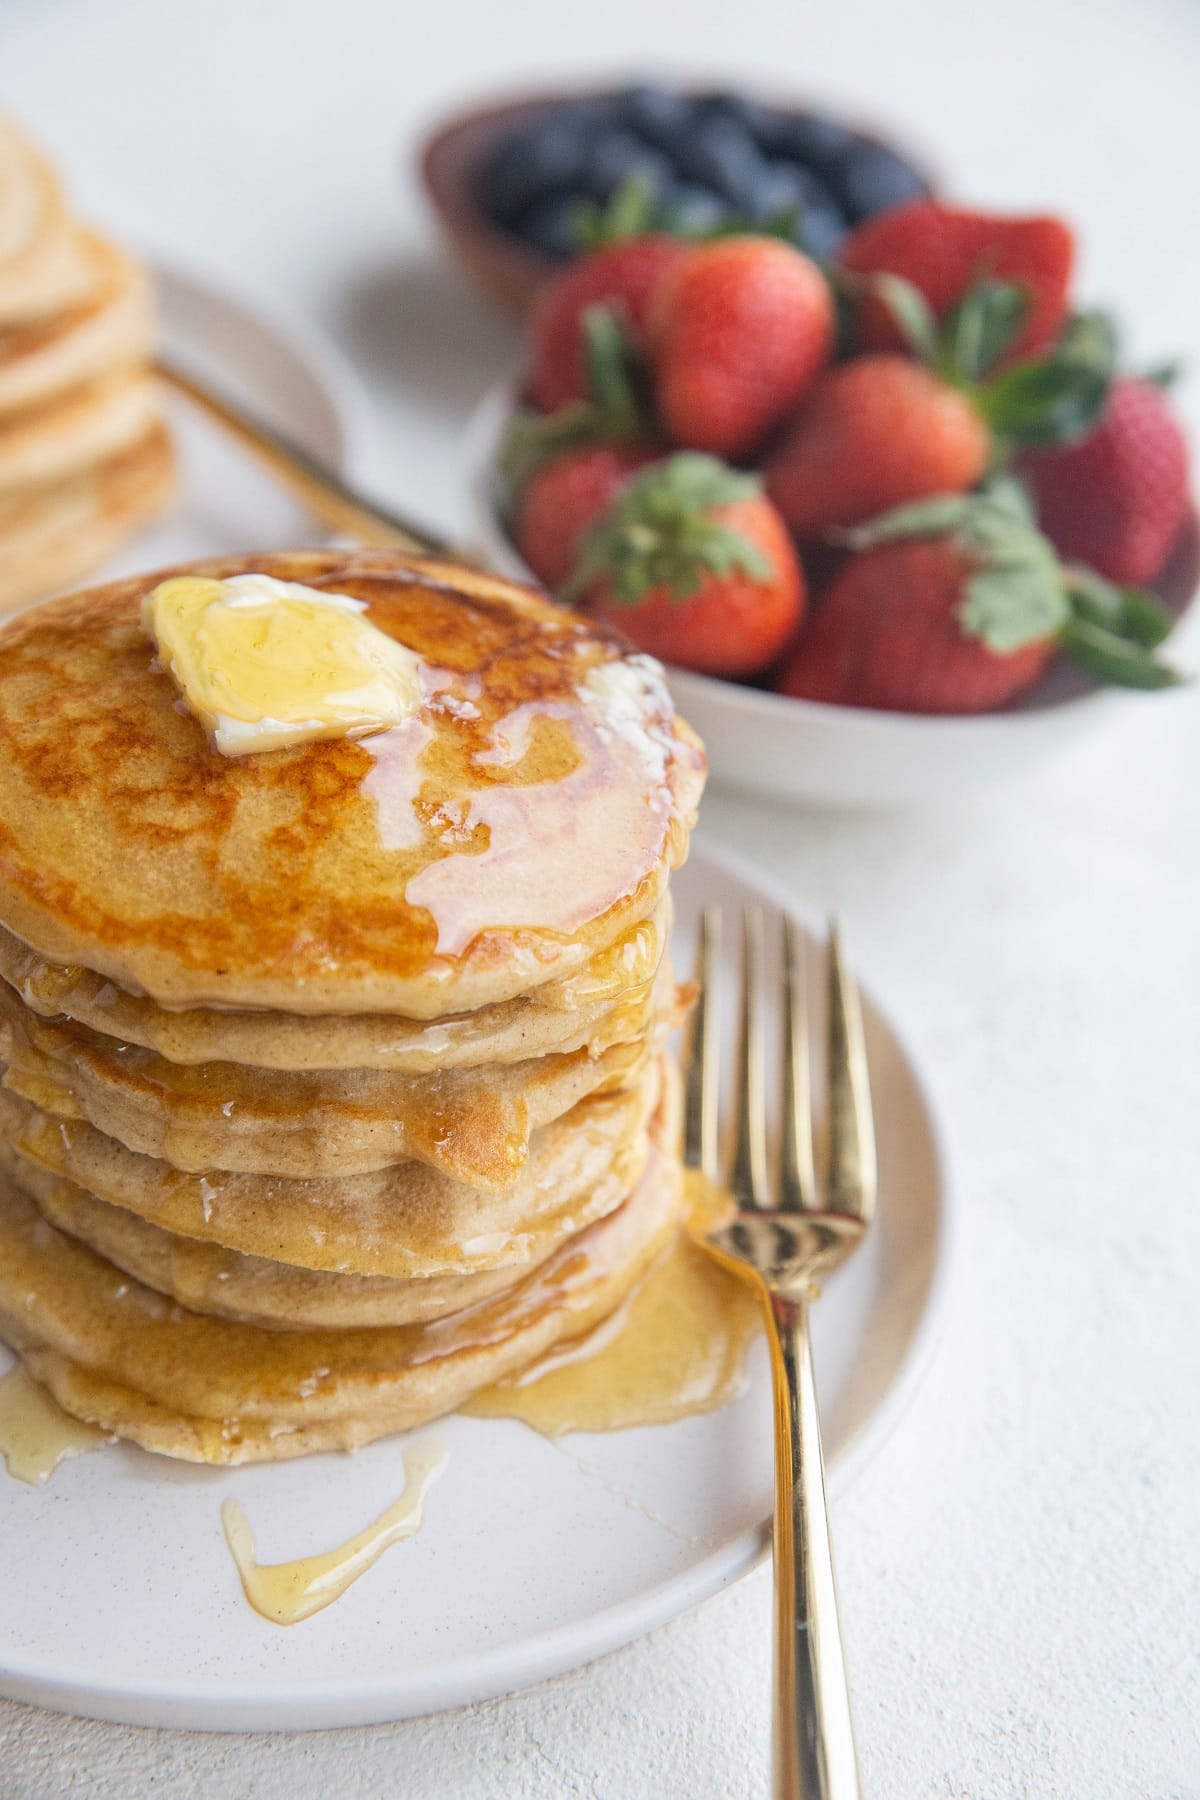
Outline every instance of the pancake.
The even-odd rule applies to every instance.
[[[571,976],[549,981],[512,1001],[426,1023],[388,1014],[315,1016],[206,1010],[167,1011],[87,968],[51,963],[0,926],[0,976],[32,1011],[45,1018],[66,1017],[119,1040],[153,1050],[168,1061],[191,1064],[213,1061],[242,1062],[261,1069],[311,1070],[329,1068],[391,1069],[411,1073],[515,1061],[554,1051],[572,1051],[586,1044],[618,999],[630,999],[657,975],[671,919],[669,899]]]
[[[12,122],[0,117],[0,271],[19,268],[25,258],[35,255],[42,243],[62,223],[64,212],[62,193],[51,166]]]
[[[0,498],[0,613],[9,611],[81,577],[112,555],[133,533],[163,510],[175,492],[175,467],[169,439],[163,427],[155,426],[144,438],[115,457],[51,487]]]
[[[0,493],[55,485],[118,454],[146,437],[161,418],[155,382],[144,368],[123,369],[72,389],[43,406],[31,410],[0,416]]]
[[[64,217],[54,220],[24,254],[0,263],[0,332],[79,308],[95,291],[97,280],[95,261],[90,253],[87,235]]]
[[[280,1329],[374,1327],[427,1322],[470,1307],[512,1285],[515,1272],[507,1266],[414,1279],[356,1275],[306,1270],[170,1234],[28,1164],[18,1182],[50,1224],[92,1248],[120,1270],[193,1311]],[[568,1237],[624,1202],[625,1196],[603,1186],[588,1197],[590,1204],[565,1220],[566,1230],[538,1234],[538,1255],[526,1266],[537,1267]]]
[[[265,574],[359,599],[369,622],[404,646],[405,699],[387,730],[221,756],[181,698],[140,618],[151,575],[46,605],[0,630],[0,1334],[68,1411],[165,1455],[217,1463],[273,1459],[357,1444],[428,1421],[609,1318],[680,1229],[679,1089],[665,1046],[685,1004],[666,959],[670,874],[683,858],[704,772],[701,749],[674,713],[659,665],[530,591],[442,563],[385,552],[326,551],[240,559],[201,572]],[[328,639],[261,637],[258,614],[211,674],[216,685],[269,642],[321,680]],[[324,699],[309,713],[283,691],[278,720],[325,721]],[[340,680],[338,703],[360,703],[357,669]],[[399,660],[373,638],[380,667]]]
[[[131,1149],[168,1160],[178,1169],[195,1172],[215,1169],[294,1176],[358,1174],[412,1157],[489,1189],[510,1184],[527,1158],[530,1134],[594,1091],[621,1085],[644,1063],[647,1046],[677,1023],[670,977],[663,977],[655,993],[612,1010],[586,1046],[574,1052],[479,1069],[465,1068],[412,1076],[373,1070],[265,1072],[236,1064],[179,1065],[65,1021],[45,1021],[29,1013],[6,986],[0,986],[0,1061],[3,1084],[60,1118],[84,1118]]]
[[[416,1280],[316,1272],[241,1254],[167,1232],[104,1202],[28,1163],[16,1175],[17,1182],[52,1226],[84,1243],[126,1274],[194,1311],[279,1328],[387,1326],[427,1321],[458,1311],[511,1285],[514,1274],[506,1267]],[[0,1166],[10,1159],[0,1145]]]
[[[154,323],[150,283],[144,270],[123,252],[90,233],[84,239],[92,277],[91,290],[82,302],[63,314],[0,329],[0,416],[38,406],[77,386],[149,357],[153,345]]]
[[[421,1281],[500,1268],[513,1273],[540,1260],[567,1235],[619,1204],[640,1176],[646,1122],[658,1099],[661,1067],[654,1062],[638,1082],[612,1095],[591,1096],[533,1135],[527,1164],[509,1189],[489,1196],[421,1163],[402,1163],[367,1175],[340,1179],[279,1179],[208,1171],[202,1175],[185,1174],[163,1161],[132,1152],[86,1123],[58,1121],[11,1092],[0,1089],[0,1167],[31,1189],[39,1169],[174,1235],[302,1269]]]
[[[615,1211],[570,1240],[534,1273],[500,1295],[434,1323],[371,1329],[277,1331],[189,1312],[128,1276],[48,1223],[13,1183],[0,1179],[0,1331],[62,1407],[101,1428],[178,1459],[223,1464],[280,1459],[323,1449],[350,1448],[427,1422],[459,1406],[474,1392],[528,1365],[565,1338],[584,1335],[610,1313],[670,1241],[682,1214],[681,1182],[675,1158],[655,1153],[633,1195]]]
[[[166,1008],[262,1008],[311,1016],[392,1012],[423,1021],[505,1002],[580,969],[656,908],[684,853],[704,773],[699,743],[675,716],[660,669],[607,632],[510,583],[393,552],[322,551],[233,559],[192,571],[221,577],[252,570],[363,599],[371,623],[410,646],[427,665],[424,702],[414,718],[373,738],[331,740],[239,759],[217,756],[161,671],[139,621],[140,600],[162,574],[97,588],[11,621],[0,636],[0,923],[50,961],[82,964]]]

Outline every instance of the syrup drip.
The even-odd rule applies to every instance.
[[[717,1261],[685,1229],[613,1317],[582,1339],[556,1349],[529,1370],[477,1393],[461,1410],[477,1416],[517,1418],[551,1438],[574,1431],[597,1432],[668,1423],[696,1413],[716,1410],[741,1389],[746,1351],[762,1325],[761,1303],[751,1283]],[[687,1171],[687,1201],[693,1229],[702,1229],[729,1203],[725,1197],[707,1190],[697,1172]]]
[[[97,1448],[108,1440],[102,1431],[75,1419],[63,1411],[49,1393],[33,1380],[21,1364],[0,1379],[0,1451],[10,1476],[32,1485],[42,1485],[65,1458]]]
[[[392,1544],[414,1535],[423,1523],[425,1497],[446,1466],[446,1454],[436,1443],[427,1440],[405,1452],[406,1487],[398,1500],[367,1527],[331,1551],[270,1566],[256,1562],[254,1535],[241,1503],[231,1498],[222,1503],[221,1517],[226,1539],[240,1575],[246,1599],[263,1618],[282,1627],[307,1619],[339,1598]]]

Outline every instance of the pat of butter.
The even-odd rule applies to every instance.
[[[188,707],[202,723],[218,750],[229,757],[279,749],[318,739],[362,736],[392,727],[413,714],[420,704],[419,657],[367,621],[364,601],[255,573],[222,580],[184,576],[159,583],[142,601],[142,620]]]

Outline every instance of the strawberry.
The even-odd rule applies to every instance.
[[[664,275],[653,300],[650,319],[651,355],[659,414],[670,435],[681,444],[720,455],[740,456],[752,450],[769,429],[794,409],[830,354],[834,333],[834,307],[828,286],[816,264],[788,244],[766,237],[731,237],[694,247]]]
[[[1023,494],[1011,481],[997,481],[978,495],[945,497],[901,508],[850,535],[856,549],[825,592],[779,682],[780,691],[793,697],[902,712],[965,714],[1000,708],[1033,683],[1060,646],[1099,680],[1146,688],[1168,686],[1177,676],[1152,654],[1173,622],[1156,601],[1136,590],[1119,590],[1090,574],[1064,570],[1049,543],[1033,526]]]
[[[896,542],[852,556],[825,593],[779,683],[780,691],[797,698],[895,711],[954,714],[999,708],[1039,677],[1055,643],[1048,635],[1003,655],[964,633],[957,617],[965,588],[977,568],[949,537]]]
[[[587,372],[583,321],[589,310],[599,306],[611,308],[634,345],[642,346],[649,306],[661,278],[687,254],[687,246],[666,235],[652,234],[615,243],[573,262],[544,285],[538,296],[529,320],[527,392],[532,403],[542,412],[553,412],[587,397]]]
[[[989,456],[989,431],[969,400],[940,376],[901,355],[883,354],[860,357],[820,376],[796,422],[766,465],[767,492],[798,537],[813,538],[832,528],[853,526],[901,503],[931,494],[960,492],[974,486],[983,475]]]
[[[1187,448],[1184,437],[1160,389],[1148,382],[1123,376],[1115,382],[1099,425],[1081,440],[1029,457],[1023,469],[1033,489],[1039,524],[1064,558],[1082,562],[1116,583],[1145,583],[1157,575],[1184,523],[1190,506]]]
[[[1044,350],[1055,340],[1065,320],[1074,258],[1074,238],[1066,225],[1054,217],[1015,218],[982,214],[928,200],[918,200],[879,214],[855,228],[837,253],[840,266],[852,275],[896,275],[922,293],[939,319],[944,319],[975,283],[983,279],[1015,283],[1025,294],[1026,309],[1020,332],[1006,351],[1006,361],[1017,361]],[[866,344],[874,348],[896,348],[902,339],[885,305],[870,298],[860,309],[859,326]]]
[[[652,451],[628,445],[598,444],[567,451],[542,464],[532,475],[519,495],[512,523],[512,536],[521,556],[544,586],[553,591],[565,583],[573,570],[583,539],[625,486],[633,473],[653,457]]]
[[[638,647],[682,667],[728,676],[754,675],[776,659],[793,636],[804,610],[804,578],[784,522],[763,494],[757,477],[737,473],[706,455],[679,453],[635,475],[587,538],[566,593],[620,629]]]

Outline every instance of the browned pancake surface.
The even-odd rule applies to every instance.
[[[219,756],[155,662],[138,610],[157,574],[93,590],[21,616],[0,633],[0,921],[49,957],[91,966],[166,1005],[266,1006],[299,1012],[393,1010],[422,1019],[511,997],[577,964],[650,909],[683,852],[702,777],[702,753],[651,674],[618,643],[524,589],[451,567],[379,552],[306,552],[203,564],[218,577],[253,570],[365,599],[372,623],[412,648],[436,674],[419,715],[396,729],[362,741],[343,739],[238,759]],[[622,693],[611,706],[588,681],[611,663],[647,686],[639,709]]]

